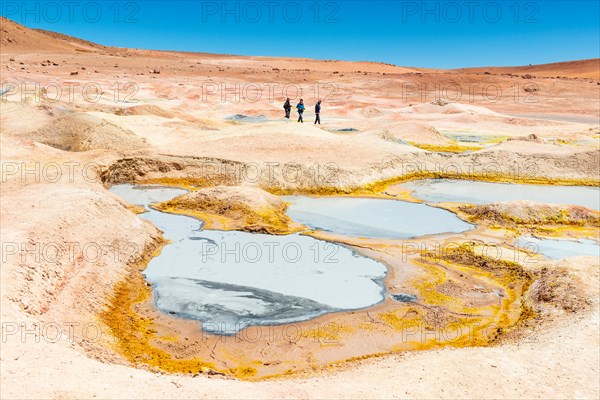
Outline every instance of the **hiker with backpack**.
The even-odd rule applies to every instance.
[[[290,118],[291,108],[290,100],[291,99],[287,98],[283,106],[283,107],[285,111],[285,118]]]
[[[315,106],[315,111],[316,117],[314,125],[315,124],[321,124],[320,116],[321,106],[321,100],[318,100],[318,101]]]

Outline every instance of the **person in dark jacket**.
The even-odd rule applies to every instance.
[[[285,111],[285,117],[289,119],[290,118],[291,108],[290,100],[291,99],[287,98],[283,106],[283,107]]]
[[[321,124],[320,116],[321,106],[321,100],[320,100],[316,103],[315,108],[315,113],[316,115],[315,124]]]
[[[300,101],[297,105],[296,107],[299,115],[298,122],[304,123],[303,122],[303,113],[305,110],[305,106],[303,102],[303,99],[300,99]]]

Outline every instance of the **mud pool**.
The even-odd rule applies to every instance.
[[[600,187],[574,186],[533,185],[521,184],[509,184],[443,179],[427,179],[404,183],[400,186],[412,191],[411,195],[416,198],[430,203],[451,202],[459,202],[475,204],[482,204],[506,201],[523,200],[557,204],[567,204],[584,206],[591,209],[600,210]]]
[[[148,208],[149,204],[170,199],[182,194],[186,190],[145,186],[117,185],[110,190],[130,203],[146,207],[148,211],[140,215],[163,231],[165,238],[172,242],[163,248],[161,254],[151,260],[144,272],[145,279],[153,285],[156,307],[166,313],[203,322],[203,330],[221,334],[233,334],[250,325],[272,325],[302,321],[330,312],[364,308],[380,302],[386,297],[382,281],[387,270],[385,265],[369,258],[361,256],[347,247],[301,235],[276,236],[235,231],[201,230],[202,222],[190,217],[164,213]]]
[[[600,247],[597,241],[586,239],[573,240],[563,239],[540,239],[529,236],[525,236],[518,239],[515,244],[522,249],[531,251],[542,254],[547,257],[553,259],[562,259],[577,256],[589,256],[600,257]]]
[[[298,196],[287,196],[283,198],[290,203],[287,213],[294,220],[312,229],[325,231],[346,236],[371,238],[394,239],[405,239],[425,235],[452,232],[461,232],[471,229],[472,225],[463,221],[451,212],[421,204],[390,200],[362,198],[325,197],[317,198]]]

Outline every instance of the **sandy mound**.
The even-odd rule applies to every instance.
[[[49,123],[54,115],[52,108],[42,104],[37,106],[26,102],[16,102],[8,101],[6,102],[0,101],[0,123],[3,134],[23,134],[29,132],[33,129],[38,129],[43,127]]]
[[[216,227],[221,229],[238,230],[276,234],[281,233],[289,233],[292,222],[285,212],[287,206],[281,199],[258,188],[246,186],[218,186],[188,193],[171,200],[157,204],[155,208],[165,211],[180,213],[197,216],[207,221],[209,226]]]
[[[98,117],[85,114],[75,114],[57,118],[51,123],[35,131],[25,135],[28,139],[34,140],[63,150],[72,151],[86,151],[94,149],[101,149],[121,151],[129,151],[139,149],[145,146],[145,141],[130,131],[122,128],[108,121]]]
[[[384,114],[383,113],[383,112],[378,109],[374,107],[366,107],[361,110],[361,113],[368,118],[371,118],[378,117]]]
[[[534,306],[537,311],[543,314],[547,314],[551,312],[562,311],[571,313],[580,312],[589,308],[591,302],[586,297],[581,283],[581,279],[571,274],[566,268],[553,268],[543,267],[540,272],[538,279],[530,286],[529,296],[534,302]]]
[[[509,141],[517,141],[528,142],[541,143],[542,141],[540,137],[538,135],[534,134],[530,134],[525,136],[520,137],[510,138],[506,139]]]
[[[560,225],[587,226],[600,226],[600,213],[594,210],[579,206],[563,205],[554,205],[536,202],[522,201],[513,201],[511,202],[504,202],[481,205],[468,205],[460,206],[459,210],[471,217],[470,219],[504,225],[543,225],[547,224]]]
[[[227,125],[226,123],[209,118],[199,118],[180,110],[167,109],[159,106],[148,104],[143,104],[134,106],[122,108],[107,110],[100,107],[96,107],[96,111],[109,112],[119,116],[125,116],[152,117],[154,116],[171,120],[164,122],[163,126],[167,126],[175,128],[180,127],[193,126],[197,129],[202,130],[217,130]],[[94,109],[89,110],[94,112]]]
[[[138,105],[136,106],[129,107],[118,109],[115,113],[116,115],[125,116],[138,115],[152,115],[167,118],[173,118],[175,114],[170,111],[154,105]]]
[[[485,107],[468,104],[439,102],[441,103],[430,102],[432,103],[423,103],[411,106],[401,111],[404,113],[429,114],[463,114],[483,116],[503,116],[503,114],[498,113]]]
[[[436,128],[425,123],[413,122],[408,122],[389,125],[382,131],[381,136],[384,139],[392,141],[402,141],[414,143],[436,145],[450,145],[454,142],[439,133]]]

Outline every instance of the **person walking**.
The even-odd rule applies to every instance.
[[[318,100],[318,101],[315,106],[315,111],[316,117],[314,125],[315,124],[321,124],[320,116],[321,106],[321,100]]]
[[[291,108],[290,100],[291,99],[287,98],[283,106],[283,107],[285,111],[285,118],[290,118]]]
[[[299,115],[298,122],[304,123],[303,122],[303,113],[305,110],[305,106],[302,98],[300,101],[297,105],[296,107]]]

